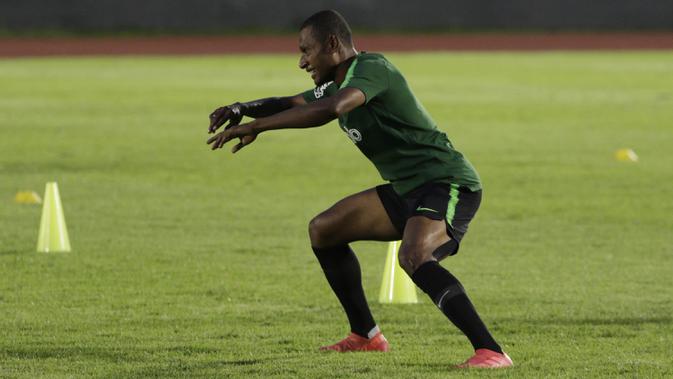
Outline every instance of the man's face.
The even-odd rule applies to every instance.
[[[333,61],[331,53],[327,52],[323,45],[315,39],[310,26],[300,30],[299,41],[299,47],[301,52],[301,56],[299,62],[299,67],[304,70],[310,73],[313,80],[316,85],[320,85],[333,80],[334,72],[336,65]]]

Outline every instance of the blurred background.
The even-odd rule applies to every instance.
[[[197,0],[101,1],[79,0],[50,1],[37,0],[2,0],[0,4],[0,56],[116,54],[206,54],[258,52],[296,52],[296,29],[306,17],[321,9],[336,9],[344,15],[356,33],[358,49],[383,51],[502,50],[654,49],[673,48],[673,0],[601,0],[595,1],[515,0],[506,2],[486,0],[430,0],[394,3],[381,0],[357,1],[278,1],[262,0],[240,1]]]
[[[144,1],[122,0],[65,0],[57,1],[35,0],[5,0],[0,2],[0,28],[6,33],[115,33],[132,31],[143,33],[185,33],[259,31],[294,31],[305,18],[316,10],[333,8],[339,10],[355,29],[374,31],[414,30],[419,31],[441,30],[470,31],[504,30],[513,31],[584,31],[673,30],[673,0],[566,0],[512,0],[508,1],[486,0],[429,0],[394,2],[384,0],[290,1],[256,0],[148,0]]]
[[[321,9],[336,9],[344,15],[356,33],[358,48],[382,51],[488,50],[621,49],[673,48],[673,0],[599,0],[595,1],[515,0],[506,2],[489,0],[426,0],[410,2],[392,2],[381,0],[353,1],[278,1],[262,0],[238,1],[196,0],[101,1],[79,0],[48,1],[40,0],[2,0],[0,4],[0,56],[100,54],[211,54],[241,52],[296,52],[296,29],[306,17]],[[83,41],[80,37],[97,37],[96,41]],[[171,39],[161,38],[166,36],[180,37]]]

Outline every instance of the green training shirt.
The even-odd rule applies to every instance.
[[[303,93],[304,99],[309,102],[334,95],[339,89],[350,87],[360,89],[366,97],[366,103],[339,117],[339,124],[342,129],[378,170],[382,178],[390,182],[397,193],[403,195],[415,188],[429,182],[450,182],[467,187],[473,191],[479,190],[481,186],[479,177],[472,165],[462,154],[455,149],[445,134],[437,129],[436,124],[412,92],[402,74],[381,54],[361,52],[352,62],[340,88],[333,81]]]

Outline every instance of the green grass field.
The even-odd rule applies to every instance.
[[[449,366],[470,356],[470,345],[423,294],[418,305],[376,305],[387,245],[367,242],[354,244],[363,268],[364,285],[375,315],[393,349],[389,354],[333,354],[316,352],[317,346],[338,340],[348,332],[348,325],[308,245],[307,224],[311,217],[344,196],[380,183],[379,175],[334,123],[319,129],[270,132],[233,157],[226,148],[212,153],[205,144],[208,114],[215,107],[238,100],[297,93],[311,86],[308,76],[296,68],[298,56],[165,57],[13,59],[0,61],[0,377],[277,377],[281,378],[363,377],[435,378],[456,377],[672,377],[673,325],[673,52],[551,53],[389,54],[440,126],[477,167],[485,184],[484,201],[459,254],[443,263],[462,280],[482,316],[518,366],[502,371],[456,371]],[[29,188],[42,194],[45,182],[55,180],[59,185],[74,252],[66,254],[35,253],[41,207],[13,203],[15,192]],[[616,162],[613,151],[625,147],[636,150],[640,163]]]

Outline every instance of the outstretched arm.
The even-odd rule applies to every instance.
[[[229,124],[225,128],[238,125],[244,115],[253,118],[266,117],[296,106],[306,104],[306,102],[301,94],[298,95],[283,97],[273,97],[256,100],[244,103],[236,102],[236,103],[218,108],[210,114],[210,118],[209,133],[213,133],[221,126],[229,120]]]
[[[242,104],[243,115],[254,118],[267,117],[283,111],[298,105],[302,105],[307,104],[301,93],[297,95],[285,97],[274,97],[257,100]]]
[[[363,92],[355,88],[345,88],[338,91],[335,95],[307,104],[295,106],[270,116],[257,118],[251,122],[233,127],[230,123],[223,131],[210,138],[207,143],[212,145],[213,150],[220,148],[227,142],[235,138],[240,138],[240,143],[231,148],[234,153],[253,141],[259,133],[270,130],[292,128],[306,128],[320,126],[325,124],[341,115],[349,112],[353,109],[365,103],[366,98]]]

